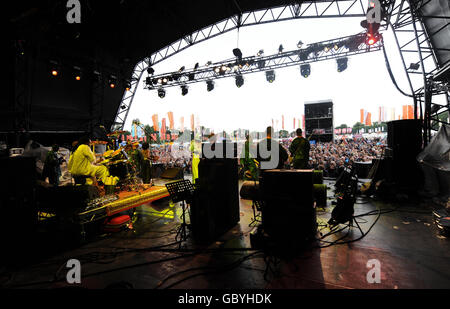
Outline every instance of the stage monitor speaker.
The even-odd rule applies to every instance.
[[[183,169],[181,168],[173,167],[175,168],[168,168],[163,172],[162,173],[160,177],[164,179],[183,179],[184,175],[183,173]]]
[[[421,173],[416,160],[416,157],[420,152],[422,148],[422,132],[420,120],[409,119],[407,120],[399,120],[388,122],[388,134],[387,141],[388,147],[392,150],[393,168],[393,178],[397,183],[409,186],[416,186],[420,185],[422,178]]]
[[[261,187],[263,199],[262,218],[263,227],[265,232],[272,237],[289,246],[295,246],[303,244],[307,241],[314,239],[317,229],[316,214],[313,202],[313,170],[268,170],[263,172],[261,182]]]
[[[191,206],[191,223],[194,239],[200,243],[208,243],[214,241],[238,223],[240,219],[238,176],[238,167],[236,159],[201,159],[199,166],[198,188],[195,190],[193,202]]]

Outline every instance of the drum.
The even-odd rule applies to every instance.
[[[125,160],[119,160],[117,161],[111,162],[108,166],[110,175],[119,177],[122,180],[128,177],[130,171],[129,170],[128,162]]]

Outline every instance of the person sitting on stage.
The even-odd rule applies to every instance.
[[[104,166],[98,166],[94,165],[95,161],[95,157],[89,146],[91,140],[87,137],[83,137],[79,139],[77,148],[71,156],[69,160],[68,167],[69,171],[74,177],[81,176],[95,177],[97,179],[101,181],[105,184],[111,182],[108,169]],[[86,179],[86,184],[93,184],[90,179]],[[114,181],[116,184],[118,179]]]
[[[296,131],[297,137],[294,139],[289,147],[289,149],[292,159],[292,164],[294,169],[306,169],[308,166],[310,147],[309,141],[302,136],[302,129],[298,128]]]

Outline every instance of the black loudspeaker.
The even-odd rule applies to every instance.
[[[316,214],[313,202],[313,171],[305,170],[267,170],[262,173],[261,185],[263,201],[262,214],[262,222],[264,230],[268,235],[278,240],[282,244],[291,248],[303,245],[306,242],[314,239],[317,231]]]
[[[399,120],[388,122],[388,132],[387,143],[392,152],[393,168],[393,175],[394,181],[401,185],[405,185],[409,187],[418,187],[422,181],[422,175],[415,157],[420,153],[422,146],[422,132],[420,120],[408,119],[410,120]]]
[[[238,183],[238,165],[236,159],[201,159],[199,166],[199,172],[198,185],[194,193],[193,202],[191,206],[191,226],[194,239],[200,243],[209,243],[215,240],[226,232],[238,223],[240,218]]]
[[[160,177],[164,179],[183,179],[184,176],[183,171],[183,170],[184,169],[175,167],[176,168],[168,168],[163,172],[162,173]]]

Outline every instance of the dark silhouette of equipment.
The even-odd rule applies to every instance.
[[[199,166],[199,176],[194,195],[191,207],[191,224],[193,236],[196,241],[200,243],[209,243],[215,240],[226,232],[238,223],[240,219],[238,183],[238,165],[236,159],[201,159]]]
[[[182,219],[183,221],[176,235],[177,240],[179,235],[182,241],[187,239],[186,227],[189,227],[186,221],[186,203],[191,205],[194,192],[194,188],[192,184],[189,180],[180,180],[180,181],[169,183],[165,185],[168,191],[169,191],[170,197],[173,203],[182,202]]]
[[[413,189],[419,187],[422,182],[422,175],[416,159],[422,148],[422,137],[420,120],[407,119],[409,120],[399,120],[388,122],[388,130],[387,143],[392,155],[393,164],[392,165],[393,170],[392,171],[393,181],[399,185]]]
[[[262,204],[262,227],[265,233],[276,242],[281,249],[290,250],[295,250],[300,248],[310,241],[314,239],[317,231],[316,214],[313,201],[313,172],[309,170],[281,170],[277,169],[264,171],[260,183],[263,203]]]

